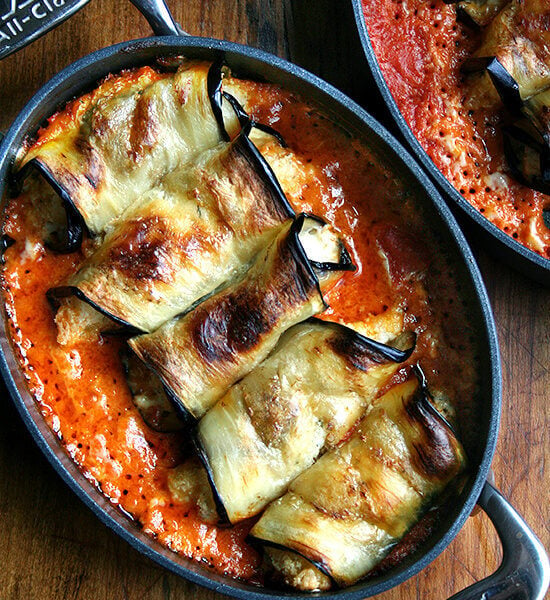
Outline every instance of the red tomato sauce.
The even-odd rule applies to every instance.
[[[260,584],[262,579],[260,555],[244,541],[251,523],[222,528],[201,522],[195,507],[179,505],[170,495],[166,475],[189,453],[185,433],[157,433],[146,426],[133,404],[118,353],[126,340],[112,337],[68,347],[57,344],[54,316],[45,294],[48,289],[65,281],[83,261],[82,251],[63,256],[48,249],[41,240],[34,219],[40,199],[24,193],[6,203],[4,231],[16,241],[5,253],[3,288],[12,340],[30,389],[41,412],[81,470],[115,504],[140,523],[145,531],[173,550],[204,563],[218,572]],[[296,209],[313,212],[325,218],[341,232],[358,267],[327,298],[330,308],[323,317],[348,323],[371,322],[398,308],[406,328],[416,330],[419,339],[412,361],[420,361],[432,386],[447,396],[464,431],[465,447],[475,447],[475,432],[470,425],[476,412],[475,341],[467,316],[468,305],[461,296],[454,263],[427,229],[412,192],[383,165],[380,159],[315,109],[275,85],[244,82],[249,91],[247,109],[260,121],[276,127],[307,170],[306,183],[287,195]],[[46,139],[56,128],[69,126],[81,104],[79,99],[53,117],[38,139]],[[138,71],[122,76],[136,78]],[[403,368],[395,379],[405,378]],[[118,90],[124,85],[117,79]]]
[[[481,34],[457,21],[455,6],[440,0],[362,0],[364,16],[374,51],[387,84],[401,112],[412,131],[436,166],[465,199],[504,232],[545,258],[550,258],[550,229],[544,224],[543,211],[550,207],[550,196],[530,189],[514,180],[510,174],[504,157],[502,137],[499,125],[503,119],[501,109],[467,110],[462,104],[467,92],[468,80],[459,72],[463,62],[480,44]]]

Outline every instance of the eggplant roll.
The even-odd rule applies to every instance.
[[[313,464],[318,456],[342,441],[398,367],[398,361],[406,360],[410,354],[414,335],[404,334],[398,346],[405,345],[409,350],[400,350],[374,342],[341,325],[312,319],[288,330],[282,337],[274,352],[260,365],[229,390],[197,425],[196,442],[221,510],[231,523],[256,515],[271,501],[284,493],[289,483],[298,475]]]
[[[222,110],[215,102],[216,78],[221,85],[221,67],[204,62],[186,61],[175,74],[152,78],[153,71],[143,74],[121,91],[115,86],[103,85],[93,94],[93,101],[80,100],[85,108],[78,110],[74,119],[57,136],[31,148],[21,161],[21,167],[31,165],[38,169],[60,194],[64,201],[69,215],[80,214],[89,232],[96,234],[103,232],[107,225],[176,166],[227,138],[227,130],[237,134],[239,128],[238,119],[230,105],[223,103],[223,123],[215,112]]]
[[[543,193],[550,194],[550,88],[526,101],[522,108],[523,117],[511,125],[503,128],[504,151],[509,167],[516,179],[528,186]]]
[[[74,294],[117,323],[139,332],[151,332],[176,315],[185,312],[196,302],[232,280],[247,267],[256,254],[273,239],[286,221],[294,214],[283,193],[274,181],[267,176],[257,150],[243,132],[232,142],[222,142],[217,148],[204,152],[198,160],[167,175],[161,184],[149,192],[125,212],[124,218],[109,231],[103,243],[84,263],[77,273],[63,287],[50,290],[50,297],[58,300]],[[62,301],[55,319],[63,339],[63,328],[75,320],[75,301]]]
[[[251,536],[269,546],[276,546],[273,564],[289,570],[281,575],[290,583],[303,584],[292,558],[296,554],[307,559],[321,571],[341,586],[348,586],[365,576],[389,551],[392,546],[417,522],[427,508],[431,507],[445,488],[466,466],[465,454],[453,431],[432,405],[423,387],[414,378],[396,386],[376,401],[349,440],[339,447],[327,453],[292,482],[287,493],[269,506],[251,531]],[[288,549],[286,562],[281,558],[282,549]],[[318,586],[327,581],[319,574]]]
[[[495,17],[485,31],[482,43],[472,58],[464,63],[464,69],[468,71],[487,69],[488,73],[479,75],[472,88],[472,95],[467,104],[473,107],[494,106],[499,100],[499,96],[506,105],[513,110],[519,110],[523,101],[541,92],[550,87],[550,5],[547,0],[514,0]]]
[[[122,360],[127,382],[132,396],[132,400],[146,424],[157,432],[171,432],[180,430],[184,428],[184,422],[173,409],[172,403],[161,382],[136,355],[130,352],[123,352]]]
[[[463,21],[472,23],[480,27],[488,25],[499,12],[503,8],[508,4],[510,0],[446,0],[447,3],[457,3],[457,14]]]
[[[522,112],[525,117],[531,124],[536,131],[540,139],[546,147],[550,149],[550,87],[549,89],[527,100],[522,107]]]
[[[252,266],[241,281],[210,297],[193,310],[166,323],[155,332],[130,339],[129,343],[134,352],[158,375],[180,409],[197,419],[202,417],[229,388],[261,362],[275,346],[281,334],[290,327],[326,309],[317,273],[324,284],[328,277],[332,285],[334,274],[350,268],[351,262],[339,238],[326,223],[302,215],[295,221],[289,221],[273,242],[259,254]]]

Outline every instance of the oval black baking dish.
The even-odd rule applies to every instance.
[[[465,224],[472,233],[489,252],[519,271],[546,286],[550,286],[550,261],[529,249],[504,232],[485,217],[459,193],[435,165],[414,134],[400,111],[383,75],[372,45],[364,17],[361,0],[351,0],[356,24],[373,83],[378,89],[388,113],[414,155],[442,193],[444,198],[459,217],[465,216]]]
[[[346,589],[312,595],[316,597],[352,600],[372,596],[399,584],[428,565],[455,537],[478,501],[494,521],[505,546],[505,560],[497,575],[481,582],[459,594],[456,598],[478,598],[485,590],[491,598],[491,588],[515,590],[520,585],[528,598],[541,598],[547,586],[548,576],[547,558],[539,542],[510,505],[486,481],[497,438],[501,398],[500,362],[495,328],[488,299],[473,256],[452,215],[427,177],[395,139],[362,109],[334,88],[301,69],[261,51],[222,41],[170,35],[119,44],[96,52],[79,60],[56,76],[37,93],[22,111],[8,132],[0,147],[0,193],[5,191],[16,155],[28,135],[34,133],[43,121],[65,102],[88,89],[107,74],[153,62],[160,57],[183,54],[190,57],[213,60],[223,54],[228,65],[241,76],[273,82],[299,94],[315,104],[352,134],[366,141],[397,175],[419,192],[419,201],[431,228],[437,229],[450,254],[459,265],[458,274],[470,304],[471,318],[478,335],[482,406],[479,421],[478,447],[471,457],[471,474],[461,494],[431,536],[422,546],[391,570]],[[179,575],[213,590],[247,600],[271,598],[308,598],[311,594],[256,587],[212,573],[197,563],[170,551],[145,534],[90,483],[71,460],[40,414],[27,387],[9,339],[4,311],[0,344],[0,367],[18,410],[37,443],[59,474],[83,501],[101,520],[142,553]],[[145,0],[143,6],[157,35],[173,34],[176,30],[173,21],[154,12],[155,2]]]

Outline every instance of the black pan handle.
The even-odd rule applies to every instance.
[[[173,35],[178,36],[187,35],[176,22],[170,12],[164,0],[130,0],[135,7],[141,12],[148,22],[156,36],[168,36]]]
[[[543,600],[549,585],[550,575],[550,567],[547,554],[541,543],[518,513],[492,485],[486,482],[479,499],[478,503],[490,518],[497,531],[503,547],[503,561],[495,573],[452,596],[449,600]]]

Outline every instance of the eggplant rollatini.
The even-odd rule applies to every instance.
[[[228,131],[235,135],[239,128],[238,118],[229,104],[219,105],[221,96],[219,89],[222,77],[220,65],[194,61],[184,63],[175,74],[154,79],[151,74],[144,74],[122,92],[116,89],[94,98],[60,134],[45,142],[32,147],[22,160],[21,167],[34,166],[61,195],[69,218],[69,240],[67,250],[74,250],[79,243],[78,236],[70,227],[78,228],[79,215],[92,235],[102,233],[107,225],[179,164],[229,138]]]
[[[233,142],[221,143],[217,148],[204,152],[198,160],[170,173],[157,188],[149,192],[124,213],[124,217],[107,235],[102,245],[82,266],[64,287],[51,289],[50,296],[54,298],[75,295],[116,322],[139,332],[151,332],[176,315],[185,311],[202,298],[233,279],[246,268],[255,255],[272,240],[287,219],[294,214],[284,195],[258,151],[243,131]],[[70,298],[62,302],[55,320],[63,338],[62,328],[73,322],[79,303]]]
[[[541,92],[550,87],[550,5],[547,0],[514,0],[496,16],[484,32],[482,44],[472,57],[464,63],[464,71],[481,71],[473,83],[471,97],[466,101],[471,108],[493,106],[499,102],[499,96],[507,107],[518,111],[523,101]]]
[[[550,132],[549,125],[550,103],[549,99],[550,79],[550,4],[545,0],[514,0],[496,17],[484,33],[482,45],[471,59],[464,63],[464,71],[480,71],[472,82],[472,92],[466,103],[470,108],[483,108],[490,107],[501,101],[515,119],[514,123],[503,127],[504,153],[511,171],[520,182],[544,193],[550,193]]]
[[[283,570],[281,574],[291,584],[314,584],[318,587],[327,587],[327,575],[341,586],[351,585],[364,576],[387,554],[392,546],[410,529],[444,489],[465,467],[465,454],[454,433],[430,402],[424,389],[415,378],[394,387],[376,402],[348,441],[340,447],[327,453],[292,482],[287,493],[269,506],[251,532],[252,537],[268,545],[265,550],[271,554],[274,566]],[[301,576],[296,566],[309,569],[308,578]],[[311,571],[313,564],[318,568],[316,578]],[[311,561],[308,566],[303,557]]]
[[[503,129],[505,155],[510,168],[517,179],[532,188],[550,195],[550,88],[526,101],[522,107],[523,118],[508,126]]]
[[[457,3],[457,15],[461,17],[466,23],[470,23],[479,26],[487,26],[499,12],[510,0],[444,0],[448,3]]]
[[[233,523],[257,514],[271,501],[281,495],[294,478],[313,464],[319,455],[342,441],[398,367],[398,362],[407,359],[412,350],[413,334],[405,334],[396,342],[399,347],[407,346],[408,350],[399,350],[372,341],[341,325],[312,319],[288,330],[282,337],[274,352],[253,371],[229,390],[198,424],[196,441],[200,456],[206,467],[221,514]]]
[[[129,343],[134,352],[159,376],[176,404],[186,417],[201,418],[229,388],[262,361],[275,346],[282,333],[292,326],[326,309],[322,291],[327,285],[332,285],[344,270],[354,269],[350,257],[339,238],[327,224],[314,218],[302,215],[295,221],[289,221],[273,242],[259,254],[252,266],[241,281],[212,296],[190,312],[166,323],[153,333],[132,338]]]

